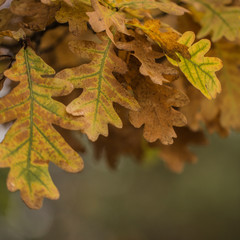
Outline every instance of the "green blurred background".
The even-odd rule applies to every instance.
[[[232,134],[226,139],[222,139],[215,135],[210,136],[210,145],[206,147],[192,147],[193,151],[198,155],[199,159],[198,163],[194,165],[187,165],[182,174],[175,174],[169,171],[160,160],[157,160],[140,165],[125,157],[121,159],[120,164],[117,170],[112,170],[107,167],[105,161],[96,162],[93,158],[93,154],[84,155],[85,165],[84,172],[77,174],[67,174],[51,164],[50,170],[53,178],[61,193],[61,198],[57,201],[45,200],[42,210],[37,211],[28,209],[21,201],[18,192],[7,194],[5,186],[6,171],[1,170],[0,191],[1,203],[0,220],[0,240],[20,240],[24,239],[49,240],[58,239],[79,240],[192,240],[215,239],[219,240],[240,239],[240,190],[239,186],[240,180],[240,149],[239,145],[240,139],[240,134]],[[92,152],[91,146],[88,146],[88,152]]]

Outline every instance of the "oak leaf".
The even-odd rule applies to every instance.
[[[186,95],[175,89],[171,87],[163,85],[156,85],[149,80],[148,78],[144,79],[138,78],[136,82],[132,86],[135,96],[141,107],[139,111],[136,112],[130,111],[129,116],[130,121],[134,127],[138,128],[144,125],[144,138],[149,142],[153,142],[159,139],[164,144],[172,144],[173,140],[176,136],[173,126],[183,127],[187,122],[185,116],[181,113],[172,107],[181,107],[188,103],[188,99]]]
[[[206,57],[204,56],[209,50],[211,46],[211,42],[207,39],[203,39],[194,44],[193,43],[195,39],[195,34],[189,31],[185,32],[179,40],[179,43],[186,45],[189,49],[188,50],[192,58],[188,59],[181,55],[177,53],[180,60],[180,63],[174,60],[169,58],[168,59],[173,65],[178,66],[183,73],[191,84],[198,89],[209,99],[215,98],[217,94],[221,92],[221,85],[215,73],[215,72],[220,70],[222,67],[222,62],[219,58],[213,57]]]
[[[113,107],[113,101],[125,107],[136,111],[139,107],[136,101],[121,85],[116,79],[113,74],[113,72],[124,74],[127,70],[126,64],[118,57],[116,55],[114,51],[114,45],[105,33],[103,33],[98,35],[101,41],[101,44],[97,44],[93,42],[85,41],[80,42],[76,41],[70,42],[70,48],[77,54],[86,56],[91,59],[91,62],[71,69],[65,69],[57,74],[57,77],[68,80],[73,84],[75,88],[83,88],[83,93],[77,98],[70,103],[67,107],[67,112],[75,116],[83,116],[89,124],[84,127],[84,131],[90,140],[95,141],[100,134],[107,136],[108,134],[108,122],[121,129],[122,125],[122,122]]]
[[[219,40],[223,37],[226,37],[228,40],[233,41],[239,37],[240,29],[240,8],[235,6],[225,6],[232,1],[226,0],[228,1],[220,1],[198,0],[182,0],[192,5],[197,4],[201,6],[204,12],[203,18],[199,21],[202,26],[202,28],[198,33],[197,37],[200,38],[204,37],[211,33],[212,33],[212,41],[214,42]]]
[[[114,41],[114,37],[112,32],[110,28],[113,26],[115,29],[113,30],[114,32],[116,28],[116,30],[120,32],[128,35],[128,33],[127,29],[125,25],[125,18],[123,14],[119,12],[113,11],[110,9],[100,4],[98,0],[91,0],[91,3],[94,10],[94,12],[86,12],[89,17],[89,22],[91,26],[95,32],[101,32],[106,31],[107,34],[113,43]]]
[[[57,199],[59,195],[58,191],[51,179],[48,169],[49,160],[68,172],[79,172],[83,167],[83,163],[81,158],[64,140],[51,124],[55,124],[61,127],[71,129],[79,129],[80,123],[66,113],[65,108],[63,104],[52,99],[51,96],[60,96],[68,94],[72,91],[72,85],[68,82],[60,79],[47,77],[55,73],[52,68],[45,64],[41,58],[37,56],[31,48],[26,48],[22,48],[16,56],[16,61],[10,69],[4,72],[5,76],[12,80],[20,83],[7,95],[0,99],[0,123],[5,123],[14,120],[16,120],[6,135],[4,140],[0,145],[0,167],[4,168],[10,167],[7,183],[8,189],[12,191],[20,190],[22,198],[30,208],[40,208],[44,197],[52,199]]]

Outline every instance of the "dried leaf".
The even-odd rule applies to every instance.
[[[186,95],[171,87],[162,85],[156,85],[146,78],[147,79],[138,79],[132,87],[138,102],[141,107],[141,109],[137,112],[130,111],[130,121],[133,125],[133,126],[138,128],[144,125],[144,137],[147,141],[152,142],[156,141],[158,138],[164,144],[172,144],[173,140],[176,136],[173,126],[183,127],[187,122],[183,114],[173,108],[174,107],[181,107],[188,103],[188,99]]]
[[[66,79],[72,83],[75,88],[83,88],[83,93],[67,106],[67,112],[75,116],[83,116],[89,124],[84,127],[84,131],[88,136],[90,140],[94,141],[98,138],[99,134],[106,136],[108,135],[108,122],[121,129],[122,125],[121,120],[115,111],[112,104],[115,102],[125,107],[136,111],[139,107],[136,101],[121,85],[115,78],[112,73],[113,72],[124,74],[127,70],[126,64],[119,58],[115,54],[112,42],[104,33],[98,35],[102,43],[98,44],[86,41],[78,42],[78,41],[70,43],[70,47],[75,53],[87,55],[92,61],[88,64],[84,64],[78,67],[70,69],[66,69],[57,74],[58,78]]]
[[[183,44],[187,46],[191,57],[190,59],[186,59],[186,58],[177,53],[177,54],[181,62],[176,62],[175,60],[168,58],[168,59],[173,65],[178,66],[189,81],[192,85],[198,89],[209,99],[215,98],[217,94],[221,92],[221,85],[215,73],[215,72],[220,70],[222,67],[222,62],[219,58],[213,57],[205,57],[204,55],[210,50],[211,43],[208,39],[203,39],[194,44],[193,43],[195,39],[195,34],[189,31],[185,32],[179,40],[179,43]]]
[[[57,199],[59,195],[58,191],[51,179],[48,169],[49,160],[65,170],[71,172],[78,172],[83,168],[83,164],[82,160],[76,152],[71,149],[71,148],[54,128],[52,124],[58,125],[64,128],[73,129],[78,129],[81,124],[65,112],[65,106],[51,98],[53,96],[60,96],[65,95],[72,91],[72,85],[66,81],[58,79],[54,79],[46,77],[55,73],[53,69],[44,63],[42,59],[36,55],[34,51],[29,47],[25,49],[23,47],[16,57],[16,61],[11,68],[3,73],[10,79],[20,83],[7,95],[0,99],[0,123],[16,120],[6,135],[4,140],[0,145],[0,152],[1,156],[0,163],[1,168],[10,167],[7,185],[10,191],[20,190],[22,198],[29,207],[34,208],[40,208],[44,197],[52,199]]]
[[[128,32],[125,25],[125,16],[120,13],[107,8],[100,4],[99,4],[98,0],[91,0],[92,6],[95,11],[93,12],[86,12],[89,17],[89,22],[91,26],[95,32],[101,32],[106,31],[107,34],[113,43],[114,39],[112,31],[110,29],[113,25],[115,29],[120,32],[128,35]]]

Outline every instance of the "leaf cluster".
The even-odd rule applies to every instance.
[[[80,172],[83,168],[83,161],[79,154],[83,149],[78,137],[85,134],[92,143],[96,158],[100,158],[104,150],[110,167],[116,167],[120,155],[130,155],[139,161],[147,161],[147,153],[153,151],[156,157],[162,158],[168,167],[176,172],[181,172],[185,162],[196,162],[196,157],[188,149],[189,144],[206,144],[202,122],[210,132],[216,131],[223,135],[227,135],[230,129],[240,129],[238,96],[239,54],[240,9],[234,1],[182,0],[181,4],[166,0],[14,0],[0,3],[0,90],[7,78],[16,83],[9,93],[0,99],[0,124],[14,121],[0,146],[0,168],[10,168],[7,180],[7,186],[10,191],[20,190],[22,199],[30,208],[40,208],[44,197],[55,199],[59,198],[59,193],[51,178],[48,168],[50,162],[69,172]],[[195,40],[195,32],[198,38],[210,36],[210,39]]]

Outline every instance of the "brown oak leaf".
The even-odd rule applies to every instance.
[[[184,115],[172,107],[181,107],[188,103],[188,99],[186,95],[179,91],[169,86],[161,85],[156,85],[151,81],[147,78],[141,78],[134,82],[132,86],[135,96],[141,108],[138,112],[130,111],[130,121],[134,126],[138,128],[144,125],[144,137],[147,141],[152,142],[156,141],[158,138],[164,144],[173,144],[173,139],[177,136],[173,128],[173,126],[181,127],[186,125],[187,121]]]

